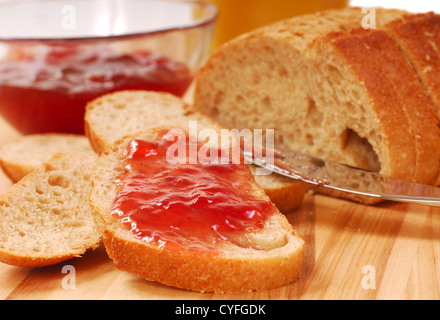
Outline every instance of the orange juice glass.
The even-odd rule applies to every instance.
[[[348,0],[310,0],[306,1],[292,0],[204,0],[212,3],[217,6],[219,13],[216,30],[213,42],[214,49],[223,43],[232,39],[241,34],[254,29],[258,27],[266,25],[276,21],[292,17],[297,15],[311,13],[332,8],[340,8],[348,6]]]

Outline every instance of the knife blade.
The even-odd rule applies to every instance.
[[[302,153],[280,148],[271,150],[272,157],[262,156],[262,152],[257,153],[246,148],[242,148],[243,155],[245,160],[267,170],[296,180],[300,180],[309,184],[355,195],[375,198],[392,201],[414,203],[436,207],[440,207],[440,188],[428,185],[416,183],[405,180],[387,177],[378,173],[357,168],[333,161],[328,161]],[[273,160],[268,161],[268,158],[273,158]]]

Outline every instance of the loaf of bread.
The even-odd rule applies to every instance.
[[[197,121],[197,130],[214,129],[219,132],[221,128],[217,122],[195,111],[180,99],[170,94],[144,91],[122,91],[105,95],[91,102],[87,105],[85,117],[85,127],[86,133],[95,151],[99,154],[110,148],[114,142],[126,135],[158,126],[173,126],[189,128],[189,121]],[[307,188],[307,184],[274,174],[269,175],[255,175],[257,182],[265,191],[281,212],[287,213],[292,211],[300,206]]]
[[[101,154],[91,180],[92,185],[90,200],[103,234],[104,243],[109,256],[114,262],[117,268],[140,276],[146,279],[189,290],[204,292],[243,292],[273,288],[289,284],[298,278],[302,265],[304,250],[304,242],[282,214],[272,205],[274,211],[263,222],[262,227],[250,227],[248,231],[232,232],[225,241],[214,242],[215,249],[199,248],[198,239],[192,239],[196,231],[183,238],[186,244],[182,247],[167,246],[169,239],[165,237],[163,242],[153,241],[148,237],[142,238],[137,235],[140,227],[136,224],[132,232],[133,222],[128,226],[123,224],[124,218],[118,208],[115,214],[114,205],[122,184],[131,184],[131,181],[121,182],[120,175],[128,165],[124,163],[127,147],[131,140],[153,142],[160,141],[163,128],[158,128],[128,136],[118,141],[108,150]],[[169,206],[178,206],[197,201],[199,193],[203,199],[204,190],[195,189],[178,200],[184,202],[175,204],[172,196],[167,193],[160,197],[161,203],[154,204],[164,211],[156,214],[166,215]],[[270,203],[269,199],[262,189],[253,180],[249,171],[250,180],[246,180],[251,187],[247,192],[257,199]],[[186,235],[177,221],[167,221],[174,233]],[[166,171],[161,171],[161,177],[171,183],[179,177],[168,177]],[[191,218],[187,213],[191,207],[179,215],[179,222]],[[229,199],[226,195],[219,205],[227,207]],[[205,212],[200,211],[198,220],[211,219],[204,216]],[[217,229],[213,227],[208,233],[215,236]],[[226,210],[223,216],[227,216],[231,213]],[[249,170],[249,166],[244,165],[244,170]],[[123,201],[121,206],[130,205]],[[150,191],[155,192],[155,184]],[[160,236],[161,231],[154,232]],[[129,198],[124,201],[135,201]],[[140,179],[137,173],[135,179]],[[209,204],[206,210],[211,209]],[[127,191],[121,191],[125,195]]]
[[[0,147],[0,165],[7,176],[14,182],[18,181],[51,158],[55,153],[68,152],[84,152],[90,154],[95,154],[87,137],[83,135],[62,134],[54,133],[47,134],[39,134],[25,135]]]
[[[61,153],[55,155],[46,162],[23,178],[0,197],[0,261],[9,264],[21,267],[41,267],[56,264],[72,258],[80,256],[90,249],[94,249],[99,245],[101,237],[99,230],[95,222],[88,200],[90,188],[89,179],[97,157],[83,153]]]
[[[434,22],[436,14],[413,15],[399,10],[376,9],[376,29],[362,29],[363,14],[361,8],[347,8],[296,17],[264,27],[239,37],[223,46],[211,56],[197,77],[194,96],[194,108],[229,128],[275,128],[275,146],[280,146],[391,176],[423,183],[438,184],[440,165],[440,134],[435,95],[439,93],[437,82],[439,78],[434,72],[438,67],[438,51],[435,50],[439,24]],[[423,34],[423,38],[414,35],[416,31]]]

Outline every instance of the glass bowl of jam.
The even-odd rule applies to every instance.
[[[122,90],[148,90],[168,92],[178,96],[184,95],[201,65],[208,54],[213,30],[217,14],[216,7],[207,3],[189,0],[43,0],[45,1],[11,2],[0,5],[0,115],[22,134],[57,132],[83,134],[84,130],[84,110],[88,102],[104,94]]]

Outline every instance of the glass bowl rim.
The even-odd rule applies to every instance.
[[[162,2],[192,4],[207,8],[210,12],[209,16],[181,26],[176,26],[152,31],[140,32],[136,32],[114,35],[101,35],[82,37],[54,37],[50,38],[40,37],[24,38],[6,37],[0,37],[0,42],[22,42],[53,43],[59,42],[66,43],[71,42],[110,41],[123,40],[133,38],[157,35],[170,32],[191,30],[192,29],[208,26],[212,24],[217,20],[218,14],[218,8],[213,4],[198,0],[160,0]],[[0,4],[0,9],[3,7],[11,7],[24,4],[33,4],[37,5],[40,3],[56,3],[62,1],[44,0],[40,1],[30,0],[15,2],[11,1],[5,2]],[[158,0],[132,0],[130,1],[149,2],[157,2]],[[74,0],[78,2],[88,2],[91,0]],[[119,0],[98,0],[101,1],[110,2]]]

